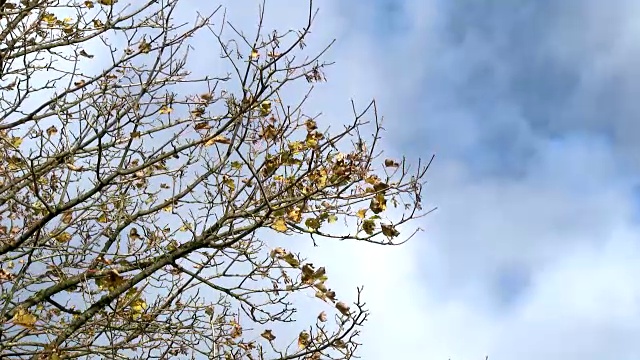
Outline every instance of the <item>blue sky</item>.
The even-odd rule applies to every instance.
[[[473,359],[564,360],[636,359],[640,351],[640,282],[638,200],[640,146],[637,139],[640,110],[640,68],[635,64],[640,54],[640,3],[633,1],[546,1],[316,0],[320,12],[309,43],[311,52],[337,37],[337,43],[327,56],[337,64],[327,71],[328,83],[318,87],[306,111],[322,111],[326,122],[349,118],[351,97],[364,106],[369,99],[376,97],[388,131],[382,143],[389,154],[423,158],[437,154],[424,199],[440,209],[419,224],[426,230],[406,246],[390,249],[342,243],[307,249],[334,274],[341,274],[337,288],[348,290],[364,283],[366,300],[373,314],[363,336],[362,359],[417,358],[451,360]],[[304,4],[281,0],[267,0],[267,25],[285,29],[301,27]],[[231,20],[247,31],[254,29],[256,2],[225,1]],[[202,66],[212,67],[201,56]]]

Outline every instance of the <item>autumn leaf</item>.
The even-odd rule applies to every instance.
[[[272,330],[265,330],[261,335],[261,336],[269,341],[272,341],[276,339],[276,337],[277,336],[273,335]]]
[[[379,192],[385,190],[389,188],[389,185],[381,181],[373,185],[373,187],[374,191]]]
[[[250,56],[252,61],[254,61],[258,60],[260,55],[256,49],[252,49]]]
[[[346,345],[344,341],[340,339],[337,339],[333,341],[332,346],[335,348],[337,348],[341,349],[346,348]]]
[[[232,321],[230,325],[232,326],[232,331],[231,329],[230,335],[232,338],[236,338],[241,336],[243,331],[242,327],[237,323],[234,321]]]
[[[66,165],[69,170],[74,171],[80,171],[84,168],[71,163],[67,163]]]
[[[272,228],[277,231],[280,232],[285,232],[287,229],[286,221],[284,218],[280,217],[276,219],[275,219],[273,225],[272,223]]]
[[[310,334],[305,331],[301,331],[298,338],[298,345],[300,349],[303,349],[307,347],[310,343]]]
[[[19,148],[23,141],[24,140],[20,137],[11,137],[9,141],[10,145],[15,148]]]
[[[281,257],[285,255],[286,251],[282,248],[280,247],[276,247],[278,248],[273,249],[270,254],[271,258]]]
[[[300,266],[300,263],[298,259],[291,253],[288,253],[281,258],[291,266],[296,268]]]
[[[271,102],[267,100],[264,100],[260,105],[260,115],[262,116],[266,116],[270,114],[271,112]]]
[[[129,234],[129,238],[133,240],[137,240],[141,238],[138,232],[137,228],[134,227],[130,229]]]
[[[102,213],[98,218],[97,221],[100,223],[106,223],[110,220],[109,219],[106,213]]]
[[[84,0],[84,5],[88,8],[90,9],[94,7],[94,3],[92,1],[88,0],[86,0],[85,2]]]
[[[356,214],[358,218],[363,219],[366,217],[366,212],[369,210],[365,208],[357,211],[357,214]]]
[[[397,236],[401,234],[400,233],[398,230],[396,230],[394,226],[387,224],[381,224],[381,230],[384,235],[390,238],[398,237]]]
[[[261,137],[266,140],[271,140],[276,139],[277,135],[277,131],[275,127],[271,124],[268,124],[267,126],[263,128],[261,133]]]
[[[120,285],[125,281],[123,277],[115,270],[111,270],[103,277],[99,278],[95,280],[97,286],[101,289],[110,291],[116,288]]]
[[[239,170],[241,169],[243,165],[242,162],[238,161],[232,161],[230,165],[233,170]]]
[[[198,131],[201,130],[207,130],[211,128],[211,127],[208,122],[204,121],[195,124],[194,129]]]
[[[396,168],[400,166],[400,164],[394,160],[392,159],[385,159],[384,163],[386,167],[392,167]]]
[[[320,221],[316,218],[309,218],[305,220],[305,224],[310,231],[317,231],[320,227]]]
[[[98,0],[98,2],[102,5],[111,5],[115,4],[118,0]]]
[[[370,208],[375,214],[378,214],[386,209],[386,200],[383,193],[379,193],[371,200],[369,209]]]
[[[53,135],[57,134],[58,130],[55,126],[54,127],[53,125],[48,128],[47,128],[46,132],[49,137],[53,136]]]
[[[342,302],[338,302],[335,306],[337,310],[341,312],[343,315],[348,316],[350,308],[346,304]]]
[[[372,235],[375,229],[375,222],[373,221],[374,220],[368,219],[364,221],[362,225],[362,228],[368,235]]]
[[[131,304],[131,310],[132,316],[134,320],[140,318],[148,306],[146,302],[142,299],[140,298],[136,298]]]
[[[314,272],[313,277],[317,280],[323,280],[323,278],[326,278],[326,271],[325,267],[320,267]]]
[[[307,121],[306,119],[305,125],[307,129],[308,132],[311,132],[317,129],[317,122],[312,119],[308,119]]]
[[[14,324],[23,326],[29,328],[33,329],[35,324],[37,320],[37,317],[26,310],[20,307],[15,313],[12,319]]]
[[[236,188],[236,186],[235,182],[232,178],[228,177],[225,177],[223,181],[223,184],[228,188],[230,192],[234,192]]]
[[[201,106],[199,106],[190,111],[191,116],[195,118],[199,118],[203,116],[205,111],[205,108]]]
[[[66,224],[70,224],[72,222],[73,218],[72,212],[69,211],[62,214],[61,221]]]
[[[298,207],[290,207],[287,213],[287,218],[292,221],[296,223],[300,223],[302,219],[302,213]]]
[[[205,147],[211,146],[217,143],[226,144],[231,144],[231,140],[228,138],[222,135],[218,135],[206,141],[204,144]]]
[[[375,185],[377,183],[381,182],[381,181],[378,176],[374,175],[371,175],[366,178],[365,177],[365,182],[371,185]]]
[[[142,53],[149,53],[151,50],[151,44],[147,42],[143,39],[138,46],[139,51]]]
[[[65,243],[71,240],[72,236],[71,234],[65,231],[55,236],[55,240],[61,243]]]
[[[164,105],[160,108],[159,113],[162,114],[170,114],[173,110],[172,108],[167,105]]]
[[[204,94],[200,94],[199,96],[203,101],[208,102],[212,101],[213,97],[214,96],[210,93],[202,93]]]
[[[326,322],[327,320],[327,316],[326,312],[322,311],[318,316],[317,319],[321,322]]]

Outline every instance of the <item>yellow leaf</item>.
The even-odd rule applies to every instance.
[[[112,5],[116,3],[118,1],[116,0],[98,0],[98,2],[102,5]]]
[[[271,102],[267,100],[264,100],[260,105],[260,115],[262,116],[266,116],[270,114],[271,110]]]
[[[377,183],[381,181],[376,175],[371,175],[366,178],[365,177],[365,182],[371,185],[375,185]]]
[[[22,138],[18,137],[12,137],[10,140],[10,144],[15,148],[17,148],[22,144],[23,140]]]
[[[160,108],[159,113],[162,114],[170,114],[173,110],[172,108],[166,105],[164,105]]]
[[[164,207],[162,210],[169,213],[172,212],[173,208],[171,205],[167,205],[169,206]]]
[[[140,318],[142,314],[148,306],[144,300],[139,298],[138,298],[131,303],[131,310],[132,316],[134,320]]]
[[[365,209],[361,209],[357,211],[357,217],[361,219],[364,219],[366,217],[366,213],[368,209],[364,208]]]
[[[57,19],[55,15],[51,13],[45,13],[42,17],[41,19],[46,22],[50,25],[54,25],[56,23]]]
[[[312,137],[308,137],[305,141],[305,143],[308,147],[313,148],[314,148],[318,145],[318,141],[314,138]]]
[[[241,162],[237,161],[232,161],[230,165],[232,169],[236,170],[240,170],[242,168],[243,164]]]
[[[66,232],[62,232],[55,237],[55,240],[61,243],[64,243],[70,241],[72,237],[70,233]]]
[[[98,19],[97,19],[92,20],[92,21],[94,28],[98,29],[104,27],[104,24]]]
[[[272,228],[280,232],[284,232],[288,229],[287,228],[286,222],[284,218],[280,217],[281,218],[277,218],[272,225]]]
[[[36,316],[21,308],[19,309],[18,309],[14,315],[12,320],[14,324],[23,326],[29,328],[34,328],[34,326],[37,320]]]
[[[223,180],[223,184],[227,186],[231,192],[235,191],[236,185],[235,186],[235,181],[231,178],[227,177]]]
[[[90,9],[94,7],[94,3],[92,1],[88,0],[86,1],[84,1],[84,5],[88,8]]]
[[[287,213],[287,217],[292,221],[296,223],[297,223],[301,222],[302,218],[302,213],[298,207],[291,207]]]
[[[107,223],[109,220],[106,213],[102,213],[97,220],[100,223]]]
[[[306,348],[309,345],[310,341],[310,334],[305,331],[301,331],[298,338],[298,345],[300,349]]]
[[[149,53],[151,50],[151,44],[147,42],[143,39],[138,46],[138,48],[141,52],[142,53]]]
[[[116,288],[126,280],[115,270],[110,270],[105,276],[100,278],[96,279],[96,285],[101,289],[112,290]]]
[[[258,59],[260,55],[259,54],[257,50],[255,49],[254,48],[251,52],[251,60],[255,60],[254,61]]]

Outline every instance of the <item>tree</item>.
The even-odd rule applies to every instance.
[[[185,0],[118,1],[114,0],[23,0],[3,2],[0,12],[0,217],[0,355],[18,359],[105,358],[167,358],[179,356],[218,359],[350,359],[358,345],[355,339],[368,314],[358,292],[357,303],[342,302],[330,288],[329,270],[312,264],[297,253],[270,243],[274,235],[311,238],[314,243],[333,239],[400,245],[400,226],[422,215],[420,192],[428,165],[419,163],[413,171],[406,161],[383,159],[377,148],[382,129],[374,102],[354,114],[352,122],[333,132],[321,117],[304,113],[305,94],[300,102],[283,93],[287,86],[323,82],[327,64],[321,61],[323,53],[305,54],[305,41],[315,15],[312,3],[302,30],[283,33],[263,29],[264,6],[260,7],[258,32],[249,38],[225,20],[223,8],[196,19],[188,29],[173,18]],[[193,75],[189,53],[193,35],[207,34],[232,71],[226,74]],[[292,340],[276,330],[279,323],[291,323],[297,307],[289,299],[296,294],[310,294],[327,307],[312,324],[291,324]],[[361,135],[369,128],[372,137]]]

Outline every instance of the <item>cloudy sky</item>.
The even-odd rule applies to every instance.
[[[565,0],[457,1],[415,0],[315,0],[320,10],[309,46],[319,48],[335,37],[337,42],[327,58],[337,62],[327,73],[330,82],[318,88],[310,106],[324,112],[326,120],[348,118],[351,97],[363,106],[371,97],[377,100],[387,128],[383,146],[388,153],[413,158],[437,155],[425,194],[426,201],[440,209],[420,223],[426,230],[406,246],[391,249],[341,243],[320,246],[313,255],[334,274],[340,274],[340,288],[351,289],[364,283],[367,303],[373,314],[364,334],[361,356],[366,360],[405,358],[467,360],[471,359],[566,360],[637,359],[640,353],[640,280],[640,250],[638,246],[640,146],[636,140],[640,105],[640,68],[635,64],[640,54],[640,4],[636,1]],[[267,26],[300,28],[304,6],[300,2],[267,0]],[[255,28],[256,0],[236,1],[225,4],[235,24],[249,31]]]

